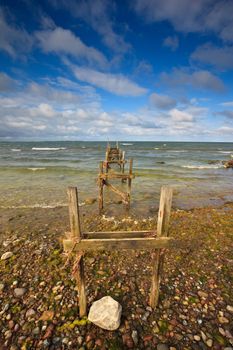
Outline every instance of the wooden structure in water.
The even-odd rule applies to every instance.
[[[78,193],[76,187],[69,187],[68,191],[70,226],[71,230],[66,239],[63,240],[64,251],[70,254],[74,253],[76,257],[73,268],[73,274],[77,282],[79,310],[80,317],[87,315],[87,302],[85,288],[84,261],[84,255],[85,251],[90,250],[96,251],[101,250],[116,250],[129,249],[152,250],[152,280],[149,304],[153,309],[158,305],[160,282],[164,258],[164,248],[170,248],[175,247],[175,240],[168,236],[168,229],[171,210],[172,198],[172,189],[169,187],[161,187],[160,203],[158,215],[157,230],[151,231],[124,231],[102,232],[82,232],[80,225],[80,218],[78,202]]]
[[[118,142],[115,147],[112,147],[108,144],[106,152],[105,160],[100,162],[98,179],[99,193],[99,212],[101,212],[103,208],[104,200],[104,186],[118,195],[129,210],[130,206],[131,194],[131,189],[132,179],[135,177],[133,173],[133,161],[131,158],[128,162],[125,158],[125,151],[120,150]],[[127,188],[125,192],[118,188],[110,182],[112,180],[121,180],[122,183],[127,183]],[[129,165],[128,169],[125,168],[128,163]],[[117,170],[115,166],[118,166]]]

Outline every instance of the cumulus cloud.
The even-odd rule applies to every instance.
[[[144,94],[148,91],[145,88],[141,87],[121,74],[117,74],[105,73],[101,72],[91,69],[87,68],[79,67],[72,65],[71,68],[73,70],[74,74],[78,80],[85,82],[97,87],[105,90],[114,94],[124,96],[139,96]]]
[[[86,45],[82,42],[80,38],[74,35],[70,30],[64,29],[60,27],[57,27],[53,29],[39,31],[35,34],[40,46],[43,51],[47,53],[66,54],[71,55],[79,59],[83,59],[89,63],[95,63],[100,66],[104,66],[107,64],[107,60],[103,54],[98,50],[92,47]]]
[[[184,68],[182,69],[175,69],[170,73],[163,72],[160,77],[163,83],[175,87],[179,87],[190,86],[194,88],[208,90],[217,92],[221,92],[225,89],[223,82],[218,77],[214,75],[210,72],[206,70],[199,70],[192,72],[189,70]]]
[[[177,31],[186,33],[193,32],[214,33],[218,35],[222,40],[226,41],[233,42],[233,19],[232,15],[233,11],[233,2],[230,0],[219,0],[221,1],[203,0],[190,1],[182,0],[169,0],[165,1],[155,0],[136,0],[133,5],[135,10],[139,16],[143,16],[147,21],[152,22],[163,21],[165,20],[170,22]]]
[[[168,36],[168,37],[164,39],[163,46],[168,47],[173,51],[174,51],[178,48],[179,44],[179,40],[177,36]]]
[[[221,105],[228,107],[233,107],[233,101],[225,101],[227,102],[222,102]]]
[[[152,93],[149,98],[151,105],[160,109],[169,109],[175,107],[176,103],[176,100],[166,95],[156,94],[158,93]]]
[[[213,66],[220,69],[232,69],[233,67],[233,46],[227,46],[219,47],[214,45],[210,43],[207,43],[196,48],[196,50],[192,53],[191,58],[192,60]]]
[[[74,0],[50,0],[50,3],[54,5],[57,8],[64,8],[68,10],[71,14],[71,15],[84,21],[94,29],[101,37],[104,44],[108,47],[114,51],[118,53],[124,53],[131,49],[131,45],[125,41],[123,35],[118,34],[114,28],[115,24],[111,17],[116,8],[113,2],[109,0],[96,0],[94,1],[90,0],[80,1],[78,2]]]
[[[33,39],[27,31],[26,31],[22,28],[17,27],[13,24],[8,22],[4,13],[2,9],[0,7],[0,50],[4,51],[5,52],[9,55],[15,58],[19,55],[22,55],[30,51],[33,43]]]

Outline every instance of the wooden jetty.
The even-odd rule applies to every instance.
[[[98,179],[99,193],[99,212],[101,212],[103,208],[104,200],[104,185],[110,190],[118,195],[129,210],[130,206],[131,194],[131,189],[132,179],[135,177],[133,173],[133,161],[131,158],[128,162],[125,158],[125,152],[120,149],[117,142],[115,147],[113,147],[108,144],[106,152],[105,160],[100,162]],[[125,192],[118,188],[109,181],[113,180],[117,180],[121,180],[122,183],[127,182],[127,189]],[[118,171],[114,168],[114,164],[119,167]],[[125,168],[128,163],[129,165],[128,169]],[[128,172],[125,171],[128,170]]]
[[[170,217],[172,200],[172,189],[169,187],[161,187],[160,203],[158,215],[157,231],[125,231],[101,232],[82,232],[80,225],[80,216],[78,202],[78,193],[76,187],[69,187],[68,192],[70,227],[70,231],[67,236],[63,241],[64,252],[71,254],[74,253],[76,258],[73,268],[73,274],[77,282],[79,310],[80,317],[87,315],[87,301],[85,287],[84,260],[84,255],[85,251],[90,250],[96,251],[101,250],[112,250],[133,249],[148,250],[152,251],[152,283],[149,301],[149,305],[153,308],[157,306],[159,298],[159,291],[164,259],[164,248],[171,248],[176,246],[176,241],[168,236],[169,221]]]

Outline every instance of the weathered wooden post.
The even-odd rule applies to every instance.
[[[157,238],[162,237],[168,237],[168,232],[169,222],[171,211],[172,199],[173,191],[171,187],[167,187],[163,186],[161,189],[160,200],[159,210],[158,214],[157,233]],[[159,297],[160,279],[164,258],[161,254],[161,248],[152,253],[152,283],[149,303],[152,308],[154,308],[157,306]]]
[[[99,183],[99,212],[100,214],[103,208],[103,195],[104,179],[100,176],[103,175],[103,161],[101,161],[100,164],[99,168],[100,172]],[[108,162],[107,165],[105,166],[108,166]]]
[[[131,194],[131,190],[132,179],[133,163],[133,159],[130,159],[129,164],[129,175],[128,179],[127,192],[127,201],[128,201],[127,205],[127,209],[131,208],[130,207]]]
[[[121,169],[123,175],[125,171],[125,151],[122,151],[122,156],[121,161],[122,159],[122,168]],[[122,184],[124,181],[124,179],[122,179]]]
[[[78,195],[76,187],[68,187],[67,193],[68,195],[69,214],[71,231],[71,238],[74,246],[80,242],[82,238],[80,226],[80,221],[78,201]],[[82,252],[75,263],[73,270],[73,274],[76,280],[78,289],[79,299],[79,311],[80,317],[86,316],[86,296],[85,289],[84,266],[84,260]]]

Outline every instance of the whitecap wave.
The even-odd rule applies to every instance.
[[[132,143],[121,143],[121,145],[128,146],[130,146],[134,144]]]
[[[158,150],[161,148],[156,147],[153,149]]]
[[[44,148],[38,147],[32,147],[32,150],[41,151],[53,151],[64,150],[67,148],[63,147],[42,147]]]
[[[223,165],[184,165],[182,166],[183,168],[194,169],[218,169],[223,167]]]
[[[11,151],[16,152],[21,152],[21,149],[18,149],[14,148],[12,149],[11,150]]]
[[[66,207],[69,205],[62,203],[58,203],[54,204],[50,204],[52,205],[44,204],[38,204],[30,205],[8,206],[0,206],[0,208],[5,209],[30,209],[37,208],[48,209],[52,209],[60,207]]]
[[[220,153],[225,154],[229,154],[233,152],[231,151],[217,151]]]
[[[35,171],[42,170],[46,170],[46,168],[44,167],[40,167],[36,168],[27,168],[28,170]]]

